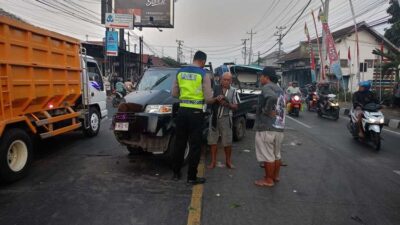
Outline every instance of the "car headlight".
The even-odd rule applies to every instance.
[[[300,97],[296,95],[295,97],[294,95],[294,100],[297,101],[301,100],[300,99]]]
[[[147,107],[146,105],[145,112],[148,113],[165,114],[173,113],[172,112],[172,105],[148,105]]]
[[[377,121],[377,120],[373,118],[369,118],[368,121],[368,123],[376,123]]]
[[[384,124],[384,118],[381,118],[379,122],[381,123],[379,124]]]

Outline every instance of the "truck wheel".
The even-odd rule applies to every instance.
[[[173,132],[173,134],[171,134],[170,140],[167,151],[164,154],[164,159],[171,165],[173,165],[174,156],[176,148],[176,136]],[[182,164],[186,165],[188,161],[190,152],[190,147],[188,142],[185,149],[184,158],[184,163]]]
[[[29,135],[23,130],[18,128],[14,128],[4,132],[4,134],[0,142],[0,181],[7,183],[15,181],[24,177],[27,173],[31,165],[32,158],[33,152],[33,146],[32,141]]]
[[[84,129],[84,131],[85,135],[89,137],[93,137],[97,135],[99,133],[100,127],[101,119],[99,111],[95,108],[94,107],[90,107],[89,111],[89,115],[88,119],[89,127]]]
[[[246,121],[244,117],[239,117],[234,121],[233,132],[233,139],[234,141],[238,141],[242,140],[245,136],[246,130]]]

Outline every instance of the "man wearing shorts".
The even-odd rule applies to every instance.
[[[276,74],[274,67],[265,67],[262,72],[260,79],[262,85],[262,92],[259,97],[254,128],[252,128],[256,131],[255,138],[256,157],[258,161],[264,164],[265,176],[261,179],[254,182],[258,186],[265,186],[269,187],[274,186],[274,183],[279,181],[279,174],[281,163],[281,149],[284,136],[283,132],[285,123],[285,101],[284,92],[277,84],[279,78]]]
[[[238,104],[240,100],[237,92],[234,88],[230,86],[232,82],[232,73],[227,72],[222,75],[221,80],[221,85],[217,85],[214,89],[214,95],[217,99],[216,103],[212,104],[212,113],[210,127],[208,137],[208,144],[210,145],[211,153],[211,162],[208,168],[211,169],[215,168],[216,164],[217,148],[217,144],[220,136],[221,138],[221,142],[224,148],[226,161],[226,167],[231,169],[234,168],[232,164],[231,158],[232,150],[232,117],[233,113],[232,111],[238,109]]]

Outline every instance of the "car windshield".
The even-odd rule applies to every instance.
[[[179,69],[161,69],[157,70],[149,70],[145,72],[143,76],[138,85],[138,89],[139,91],[148,90],[171,90],[173,81],[175,80],[175,76],[178,70]]]

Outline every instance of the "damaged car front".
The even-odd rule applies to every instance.
[[[163,154],[168,159],[172,158],[175,143],[174,120],[174,116],[179,106],[179,101],[171,96],[171,90],[178,68],[151,68],[146,71],[140,81],[136,90],[125,97],[125,102],[120,104],[117,112],[113,118],[113,123],[112,127],[117,141],[123,145],[127,146],[128,151],[133,154],[141,152],[147,152],[155,154]],[[185,157],[186,158],[188,154],[188,148]]]

